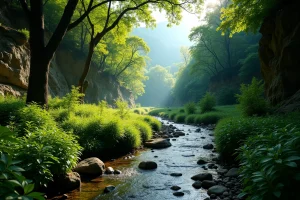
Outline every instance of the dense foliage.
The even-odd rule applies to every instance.
[[[199,103],[202,114],[203,113],[210,111],[212,111],[216,105],[216,100],[214,95],[208,92],[204,95],[204,96],[200,101]]]

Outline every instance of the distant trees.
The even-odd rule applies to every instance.
[[[145,91],[146,91],[144,95],[138,98],[138,103],[140,103],[144,106],[165,106],[170,96],[172,87],[174,86],[175,80],[172,74],[169,73],[167,69],[161,66],[157,65],[149,69],[149,70],[146,74],[149,78],[145,83]]]
[[[119,23],[123,19],[131,24],[138,25],[141,21],[149,26],[156,22],[151,15],[151,9],[164,10],[170,23],[177,23],[181,18],[181,9],[199,11],[199,7],[203,2],[203,0],[188,0],[184,1],[176,0],[137,0],[133,1],[113,0],[105,0],[101,1],[89,0],[73,0],[65,1],[61,0],[55,1],[62,6],[63,12],[55,29],[47,44],[45,43],[44,10],[44,5],[49,1],[39,0],[30,0],[28,4],[26,0],[18,0],[29,20],[29,25],[30,37],[29,42],[31,51],[30,72],[28,89],[27,94],[27,103],[35,102],[41,105],[47,104],[48,88],[48,76],[50,63],[59,45],[65,36],[66,32],[76,27],[85,20],[92,21],[91,13],[100,13],[104,17],[102,21],[102,28],[98,31],[94,30],[90,41],[88,54],[83,75],[79,82],[79,86],[84,82],[85,76],[88,72],[92,59],[94,51],[97,46],[102,40],[106,34],[115,28]],[[74,15],[76,8],[79,8],[78,14]],[[87,19],[88,15],[90,19]]]

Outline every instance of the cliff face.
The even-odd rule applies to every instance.
[[[274,16],[266,18],[263,23],[260,30],[262,37],[260,41],[260,46],[259,53],[261,64],[261,70],[265,83],[265,91],[267,96],[274,105],[284,100],[289,98],[297,92],[300,88],[300,22],[299,1],[285,6],[280,10]]]
[[[4,95],[11,94],[15,96],[20,96],[25,93],[28,86],[28,81],[30,61],[30,51],[25,36],[17,31],[6,26],[14,27],[18,29],[24,27],[25,22],[21,22],[17,20],[13,23],[11,19],[15,19],[17,13],[9,12],[9,17],[7,16],[8,12],[0,6],[0,23],[7,25],[5,26],[0,26],[0,94]],[[84,57],[68,50],[65,50],[62,46],[56,53],[50,67],[49,80],[49,91],[52,96],[63,96],[70,91],[72,85],[77,85],[84,65]],[[135,104],[133,96],[130,91],[120,86],[114,78],[108,74],[103,73],[99,73],[96,66],[92,65],[89,74],[87,78],[89,85],[86,91],[85,100],[87,102],[93,103],[102,100],[106,100],[109,104],[113,104],[115,99],[119,98],[119,97],[129,102],[129,105],[133,106]]]

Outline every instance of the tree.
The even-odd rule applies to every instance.
[[[86,0],[87,5],[80,17],[72,21],[71,21],[79,0],[68,0],[66,4],[62,15],[57,26],[47,44],[45,44],[44,21],[44,0],[30,0],[28,5],[27,0],[19,0],[22,7],[29,20],[29,25],[30,37],[29,42],[31,53],[29,82],[27,94],[27,103],[35,102],[41,105],[47,105],[48,87],[48,76],[50,63],[59,45],[65,36],[66,32],[76,27],[93,11],[97,8],[103,6],[107,9],[107,16],[103,30],[97,34],[90,44],[90,51],[93,52],[96,46],[105,35],[107,33],[117,26],[121,19],[131,15],[133,19],[134,15],[139,19],[146,17],[143,21],[149,24],[154,23],[153,19],[151,16],[150,7],[161,10],[165,10],[168,19],[170,23],[176,23],[181,17],[181,9],[191,10],[193,8],[198,11],[199,6],[204,0],[192,0],[188,1],[170,0],[141,0],[137,1],[111,0],[96,1],[94,0]],[[87,73],[91,62],[93,53],[89,53],[84,71]],[[114,7],[114,11],[110,10]],[[108,20],[113,18],[113,21]],[[85,82],[81,80],[80,82]]]
[[[233,0],[231,4],[225,8],[222,8],[221,13],[221,18],[222,22],[218,28],[220,30],[224,33],[230,28],[230,35],[244,31],[247,32],[251,32],[256,33],[262,22],[264,18],[270,14],[279,4],[285,2],[282,0],[259,0],[261,1],[253,0]]]

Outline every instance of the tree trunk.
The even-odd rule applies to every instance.
[[[31,11],[29,16],[30,24],[30,37],[29,41],[31,53],[30,64],[30,72],[28,88],[27,94],[27,98],[26,102],[28,103],[35,102],[40,105],[44,105],[47,104],[48,86],[48,76],[49,66],[50,60],[46,60],[44,50],[45,52],[44,31],[44,25],[43,4],[43,0],[39,0],[34,3],[31,0]]]
[[[78,84],[79,88],[79,92],[83,94],[84,94],[84,90],[87,88],[84,88],[84,83],[86,78],[89,71],[92,60],[93,55],[95,46],[94,41],[93,39],[92,39],[89,45],[89,50],[85,63],[84,69],[81,76]]]

